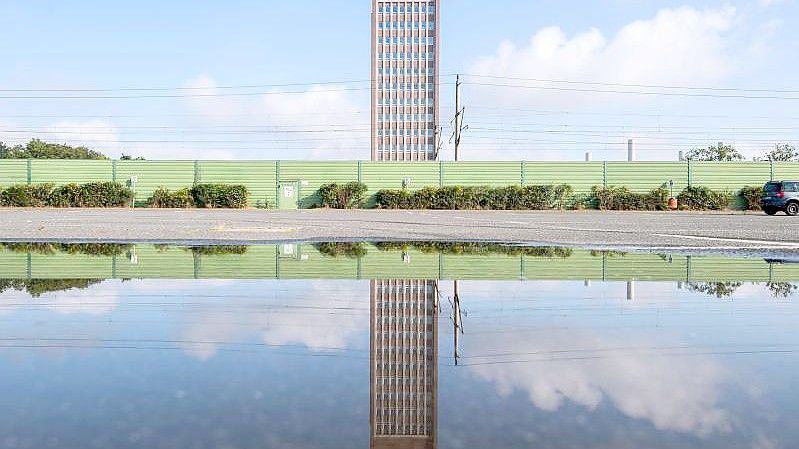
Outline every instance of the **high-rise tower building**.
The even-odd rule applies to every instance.
[[[440,0],[430,1],[384,1],[372,0],[372,65],[371,156],[374,161],[420,161],[437,159],[437,130],[439,126],[439,24]]]
[[[435,281],[417,280],[376,280],[371,282],[371,418],[371,449],[432,449],[436,448],[438,351],[437,344],[437,302],[438,294]]]

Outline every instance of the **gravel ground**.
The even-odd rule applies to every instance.
[[[345,211],[323,210],[279,211],[257,210],[51,209],[0,209],[0,241],[90,241],[190,243],[260,243],[290,241],[392,241],[403,240],[426,241],[483,241],[606,248],[736,251],[740,250],[799,251],[799,218],[749,213],[612,212],[420,211],[389,211],[367,210]]]

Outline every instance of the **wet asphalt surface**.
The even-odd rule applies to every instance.
[[[615,212],[583,211],[547,212],[491,211],[399,211],[365,210],[344,211],[324,210],[282,211],[258,210],[46,209],[0,209],[0,241],[126,242],[147,242],[197,244],[268,243],[296,241],[479,241],[617,249],[661,250],[699,252],[762,253],[799,254],[799,219],[780,215],[772,217],[757,213]]]

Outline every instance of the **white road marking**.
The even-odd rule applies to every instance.
[[[704,240],[717,241],[741,243],[756,244],[775,247],[795,248],[799,248],[799,243],[784,242],[780,242],[761,240],[737,239],[733,238],[712,237],[694,236],[674,234],[652,234],[653,236],[692,240]]]

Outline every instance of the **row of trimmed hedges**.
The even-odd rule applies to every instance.
[[[569,185],[533,185],[498,187],[426,187],[418,191],[398,190],[381,190],[375,195],[377,208],[390,209],[485,210],[546,210],[589,205],[604,210],[643,210],[652,211],[668,209],[669,191],[661,187],[644,194],[631,192],[627,187],[594,187],[588,198],[577,199]],[[14,185],[0,191],[0,207],[115,207],[130,206],[135,196],[130,189],[117,182],[97,182],[84,184],[69,184],[57,187],[52,184]],[[173,191],[163,188],[158,188],[146,202],[150,208],[247,208],[249,192],[244,185],[212,184],[198,184],[192,187]],[[357,182],[343,184],[325,184],[319,190],[322,207],[345,209],[364,207],[367,186]],[[694,186],[684,189],[677,197],[681,208],[688,210],[722,210],[728,208],[734,196],[730,192],[713,190],[702,186]],[[759,210],[762,187],[744,186],[738,194],[747,210]]]
[[[624,186],[594,187],[589,197],[579,198],[573,194],[573,189],[567,185],[534,185],[530,186],[486,187],[427,187],[417,191],[399,190],[382,190],[376,193],[376,207],[386,209],[486,210],[545,210],[587,207],[593,207],[603,210],[660,211],[669,210],[670,191],[664,187],[656,188],[646,193],[636,193]],[[704,186],[690,186],[676,196],[681,210],[724,210],[730,208],[735,195],[727,191],[716,191]],[[737,195],[741,197],[746,210],[760,210],[759,203],[763,188],[746,186]]]
[[[443,187],[428,187],[412,192],[405,190],[380,190],[376,195],[376,203],[378,208],[389,209],[425,209],[448,210],[531,210],[564,209],[573,194],[572,188],[567,185],[552,185],[540,186],[481,187],[463,187],[459,186]]]
[[[97,208],[129,206],[132,202],[134,197],[132,190],[116,182],[97,182],[84,184],[69,184],[56,187],[53,183],[28,185],[24,184],[13,185],[0,191],[0,206],[9,207],[88,207]]]
[[[601,210],[655,211],[667,210],[670,196],[669,191],[663,187],[655,189],[647,193],[633,193],[626,187],[593,187],[592,196],[596,201],[597,207]],[[724,191],[715,191],[705,186],[692,186],[684,189],[677,197],[680,209],[685,210],[721,210],[728,209],[733,198],[731,193]],[[754,201],[759,202],[759,196],[757,199],[746,197],[747,202]]]
[[[156,190],[146,203],[148,207],[159,208],[231,208],[238,209],[247,207],[249,192],[245,186],[241,185],[215,184],[198,184],[192,187],[171,191],[162,187]]]

